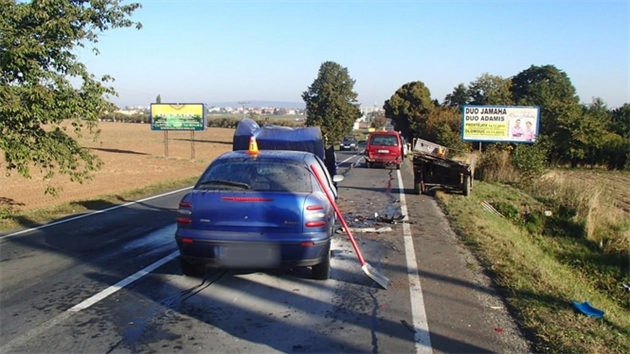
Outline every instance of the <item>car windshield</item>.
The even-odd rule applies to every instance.
[[[372,145],[385,146],[396,146],[398,145],[398,141],[396,137],[392,135],[373,135],[370,141],[371,146]]]
[[[264,191],[287,192],[300,193],[312,191],[311,179],[308,171],[305,167],[295,164],[278,162],[249,160],[247,161],[228,161],[216,162],[204,173],[196,184],[195,189],[214,190],[239,190]]]

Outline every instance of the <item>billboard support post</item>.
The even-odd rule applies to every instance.
[[[192,130],[190,131],[191,149],[191,160],[194,160],[195,156],[195,151],[194,140],[195,142],[194,134],[194,130]]]
[[[164,155],[167,159],[168,157],[168,132],[166,129],[164,132]]]

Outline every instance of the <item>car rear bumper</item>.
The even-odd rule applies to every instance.
[[[393,157],[385,156],[373,156],[365,155],[366,162],[367,161],[372,163],[383,164],[401,164],[403,163],[402,159]]]
[[[232,268],[246,267],[259,267],[272,268],[282,266],[311,266],[321,263],[330,251],[331,238],[319,239],[309,239],[285,241],[280,242],[262,238],[258,241],[244,240],[220,240],[196,239],[179,235],[175,236],[181,257],[192,263],[205,264],[213,266],[224,266]],[[192,239],[192,242],[183,242],[184,238]]]

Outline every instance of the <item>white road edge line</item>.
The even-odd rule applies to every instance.
[[[158,198],[177,193],[187,190],[192,188],[192,186],[188,187],[169,192],[154,196],[149,197],[135,201],[129,202],[116,206],[101,210],[95,211],[91,213],[85,214],[54,222],[36,227],[15,232],[4,236],[0,236],[0,240],[1,240],[38,230],[79,219],[98,214],[107,212],[124,207],[135,204]]]
[[[128,285],[143,277],[164,264],[175,258],[179,255],[179,251],[176,251],[159,260],[126,278],[78,304],[38,326],[0,347],[0,353],[5,353],[10,351],[13,347],[21,345],[30,341],[45,331],[59,324],[81,310],[86,309],[109,296]]]
[[[403,223],[404,244],[405,250],[411,302],[411,310],[413,325],[415,331],[414,335],[415,349],[417,354],[433,354],[430,337],[427,317],[425,309],[422,291],[413,241],[409,223]],[[401,214],[406,216],[402,221],[408,221],[408,214],[401,171],[397,169],[397,174],[401,207]]]

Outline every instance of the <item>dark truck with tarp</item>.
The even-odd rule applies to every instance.
[[[303,127],[295,128],[270,125],[261,126],[252,119],[243,119],[238,124],[233,137],[233,151],[249,149],[250,137],[255,136],[259,150],[286,150],[310,152],[319,157],[324,163],[330,175],[332,176],[336,175],[336,164],[333,146],[325,147],[322,137],[321,131],[319,127]]]

